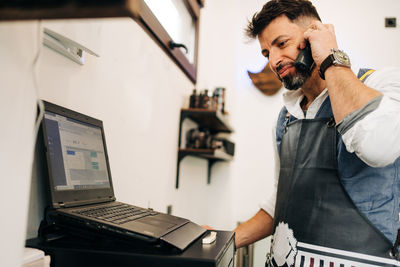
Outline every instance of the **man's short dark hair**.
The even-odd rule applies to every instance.
[[[282,15],[286,15],[291,21],[293,21],[302,16],[315,18],[321,21],[321,20],[315,8],[310,1],[306,0],[271,0],[265,4],[260,12],[255,13],[251,21],[249,21],[248,25],[245,31],[247,35],[251,38],[255,38],[276,18]]]

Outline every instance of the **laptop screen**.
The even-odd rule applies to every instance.
[[[53,190],[67,190],[105,188],[110,186],[105,155],[104,147],[101,128],[54,113],[47,111],[45,113],[45,120],[48,144],[48,150],[53,182]]]
[[[66,108],[44,101],[45,115],[42,121],[44,142],[47,162],[50,194],[53,207],[68,207],[93,203],[97,203],[115,200],[113,189],[110,169],[108,160],[107,149],[102,121]]]

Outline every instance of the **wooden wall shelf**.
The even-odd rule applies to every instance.
[[[233,159],[233,157],[222,150],[216,149],[202,149],[184,148],[180,148],[178,152],[182,155],[189,155],[198,157],[206,159],[222,160],[229,161]]]
[[[185,118],[189,118],[203,127],[209,129],[211,133],[224,132],[230,133],[233,132],[232,128],[229,123],[225,115],[218,111],[213,110],[203,109],[195,108],[197,109],[181,109],[181,120],[182,122]]]
[[[187,156],[191,156],[201,158],[208,160],[208,168],[207,183],[209,184],[211,180],[211,169],[214,163],[221,161],[229,161],[233,159],[233,156],[227,153],[221,149],[208,149],[186,148],[181,148],[182,126],[183,121],[187,118],[191,119],[198,124],[199,128],[205,128],[209,130],[211,134],[215,134],[219,132],[231,133],[233,130],[229,124],[226,117],[221,113],[217,111],[213,110],[203,109],[181,109],[179,128],[178,155],[177,163],[176,188],[180,188],[179,187],[180,162]]]

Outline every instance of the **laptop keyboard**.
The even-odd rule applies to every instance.
[[[75,213],[97,219],[117,224],[123,224],[130,221],[133,221],[146,216],[159,214],[151,210],[140,208],[125,204],[116,204],[118,205],[100,207],[84,209],[75,211],[73,212]]]

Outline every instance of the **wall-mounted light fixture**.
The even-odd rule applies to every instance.
[[[46,46],[61,54],[75,62],[81,65],[85,64],[84,63],[84,51],[94,56],[99,57],[99,55],[89,49],[70,39],[47,28],[44,28],[43,43]]]

